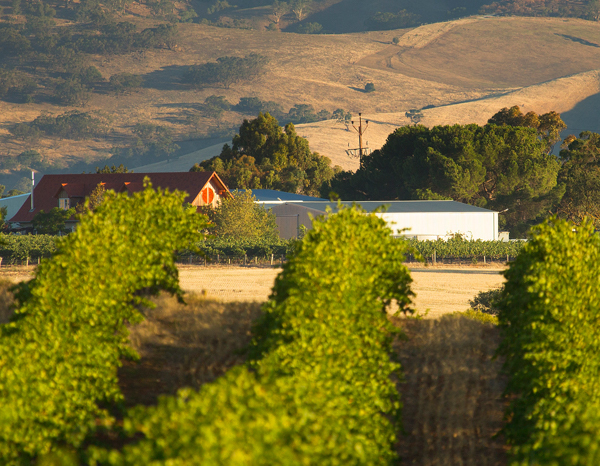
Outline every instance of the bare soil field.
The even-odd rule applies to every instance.
[[[411,274],[414,281],[412,287],[415,293],[414,308],[421,314],[425,314],[429,318],[434,318],[446,313],[466,310],[469,306],[469,302],[478,292],[500,287],[504,281],[504,277],[499,273],[504,270],[496,267],[449,267],[440,266],[423,268],[411,268]],[[276,268],[243,267],[189,266],[180,266],[180,280],[182,288],[187,292],[204,293],[208,297],[229,302],[234,301],[264,301],[268,298],[275,278],[281,269]]]

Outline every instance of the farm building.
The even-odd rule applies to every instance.
[[[210,205],[215,206],[222,197],[231,197],[231,193],[215,172],[187,172],[183,173],[128,173],[44,175],[33,190],[33,200],[30,194],[16,214],[8,220],[16,227],[23,229],[31,229],[34,216],[41,211],[48,212],[56,207],[67,210],[83,202],[100,185],[109,190],[132,193],[143,190],[143,180],[148,177],[155,188],[184,191],[188,194],[184,202],[199,207]],[[67,223],[67,228],[74,229],[77,221],[73,216]]]
[[[424,240],[446,239],[460,233],[467,239],[498,240],[498,212],[454,201],[445,200],[419,201],[366,201],[356,202],[368,212],[372,212],[383,205],[387,206],[387,211],[376,214],[384,219],[397,236],[415,237]],[[335,212],[338,203],[322,200],[307,200],[292,202],[273,201],[256,199],[276,215],[281,237],[286,239],[297,237],[303,224],[308,230],[313,226],[309,214],[315,217],[325,214],[327,207]],[[353,202],[342,202],[343,205],[351,205]]]

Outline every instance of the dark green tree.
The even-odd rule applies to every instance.
[[[192,167],[191,171],[214,170],[221,176],[229,187],[236,189],[252,189],[257,188],[276,189],[290,192],[317,195],[321,184],[331,179],[334,173],[329,159],[311,151],[307,140],[297,135],[293,124],[290,123],[281,129],[276,119],[267,113],[261,114],[255,120],[244,120],[237,135],[233,138],[232,146],[225,145],[220,155]]]
[[[127,170],[129,169],[122,164],[118,166],[113,165],[110,167],[106,165],[102,168],[96,167],[96,172],[94,173],[101,174],[122,173],[133,173],[133,170]]]
[[[560,157],[563,163],[559,176],[559,181],[565,185],[565,193],[557,209],[557,214],[561,217],[569,220],[577,224],[581,223],[586,216],[591,220],[596,228],[600,228],[600,134],[587,131],[581,133],[579,137],[571,136],[565,139],[565,143],[560,153]]]
[[[68,232],[66,228],[66,221],[70,219],[75,213],[75,208],[65,209],[67,210],[56,207],[46,213],[42,210],[34,216],[32,223],[34,230],[36,230],[38,234],[45,234],[56,235]]]
[[[510,108],[506,107],[502,109],[488,120],[490,124],[528,127],[536,129],[541,139],[546,143],[548,152],[551,152],[553,147],[560,139],[560,132],[566,128],[566,125],[557,112],[553,111],[543,114],[537,114],[533,111],[523,114],[518,106],[514,106]]]
[[[547,154],[545,143],[539,139],[536,130],[522,127],[487,125],[483,127],[476,125],[437,126],[429,129],[421,125],[401,127],[390,135],[382,148],[363,158],[360,169],[355,173],[344,172],[339,174],[329,183],[325,183],[321,194],[326,197],[332,191],[349,200],[451,199],[503,211],[503,217],[511,228],[522,222],[528,222],[546,214],[561,197],[563,188],[556,183],[560,165],[554,156]]]

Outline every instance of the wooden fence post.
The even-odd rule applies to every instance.
[[[247,254],[244,254],[244,266],[248,265],[247,264]]]
[[[434,250],[432,257],[433,265],[436,265],[437,258],[436,255],[436,251]]]
[[[273,260],[274,254],[271,254],[270,265],[273,266]],[[0,259],[0,266],[1,264],[1,257]]]

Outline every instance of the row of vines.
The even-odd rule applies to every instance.
[[[92,460],[113,465],[166,464],[236,464],[259,465],[282,464],[328,464],[373,465],[388,464],[395,459],[393,444],[399,428],[400,404],[393,379],[399,376],[399,365],[390,360],[391,342],[398,331],[386,318],[385,305],[395,298],[404,311],[410,299],[410,276],[403,262],[407,244],[393,240],[382,220],[348,208],[324,221],[314,221],[314,228],[299,245],[276,280],[272,296],[264,308],[265,314],[256,326],[248,364],[232,370],[214,383],[203,386],[198,392],[184,388],[177,396],[161,398],[157,406],[134,408],[125,419],[126,432],[132,442],[121,450],[93,449]],[[387,254],[386,267],[381,267],[381,254]]]
[[[566,221],[552,219],[534,229],[532,236],[506,273],[507,282],[499,304],[499,322],[504,337],[498,351],[505,359],[504,367],[510,378],[506,393],[511,402],[506,415],[507,422],[503,432],[512,452],[513,465],[600,465],[600,239],[590,222],[575,227]]]
[[[234,263],[244,263],[243,258],[262,258],[268,261],[273,255],[276,260],[291,253],[298,244],[298,240],[234,238],[227,238],[211,237],[199,243],[195,243],[193,248],[181,249],[179,253],[180,260],[185,262],[191,255],[196,255],[198,249],[214,261],[218,258],[241,258]],[[485,257],[492,260],[504,260],[508,257],[515,258],[526,242],[519,241],[502,242],[498,241],[468,241],[458,238],[445,241],[440,239],[436,241],[402,240],[407,242],[409,248],[417,252],[423,257],[429,259],[435,254],[438,259],[449,259],[458,258],[469,259]],[[0,256],[3,264],[21,264],[28,260],[36,262],[38,258],[50,257],[56,249],[56,243],[58,237],[47,235],[2,235],[0,243]]]
[[[139,465],[144,464],[255,464],[388,464],[396,459],[393,445],[400,426],[400,401],[395,385],[401,367],[390,359],[391,342],[400,331],[387,321],[385,309],[393,299],[403,311],[409,311],[411,278],[404,262],[407,244],[392,238],[383,220],[352,208],[342,210],[327,221],[315,221],[315,227],[295,249],[275,283],[274,291],[256,328],[248,362],[198,391],[183,389],[175,396],[163,397],[155,407],[140,406],[124,413],[116,372],[123,358],[139,358],[129,344],[127,325],[142,321],[141,307],[151,305],[146,296],[165,290],[181,297],[173,251],[192,250],[198,231],[206,226],[206,218],[183,208],[181,195],[147,190],[130,196],[108,193],[94,215],[83,217],[77,231],[57,241],[57,248],[51,258],[41,262],[34,280],[21,286],[17,293],[18,308],[11,322],[0,326],[0,463],[8,465],[43,464]],[[381,256],[386,256],[386,267],[381,266]]]

